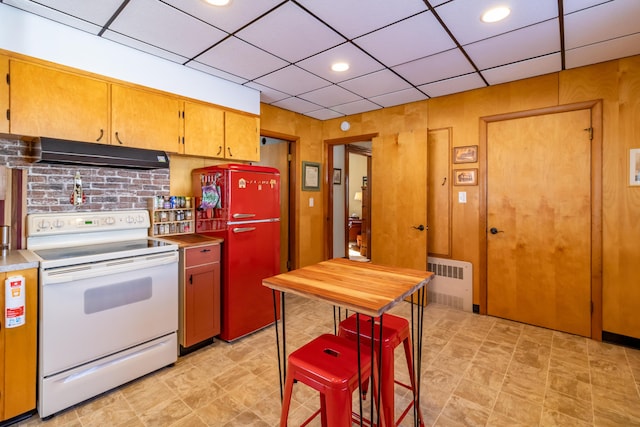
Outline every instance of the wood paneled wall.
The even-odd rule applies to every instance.
[[[376,133],[383,135],[422,129],[452,128],[452,146],[474,145],[479,143],[479,119],[484,116],[528,110],[597,99],[603,99],[604,144],[603,158],[603,330],[640,339],[640,289],[637,285],[637,267],[640,263],[640,188],[628,186],[629,148],[640,148],[640,56],[636,56],[505,84],[321,122],[293,113],[263,105],[261,117],[262,129],[298,137],[300,142],[298,160],[319,161],[326,165],[322,147],[324,140]],[[452,258],[473,262],[475,271],[479,268],[479,186],[467,188],[467,204],[458,204],[455,187],[451,205]],[[327,185],[325,168],[321,193],[301,192],[297,208],[299,239],[299,258],[301,267],[322,260],[325,219],[323,201]],[[478,275],[474,274],[474,303],[478,303]],[[348,132],[340,131],[340,122],[348,120],[352,126]],[[482,165],[465,163],[465,167],[480,167],[480,186],[483,179]],[[315,207],[308,207],[309,197],[314,197]]]

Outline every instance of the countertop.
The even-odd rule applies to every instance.
[[[202,235],[198,234],[181,234],[183,235],[161,236],[156,236],[163,240],[167,240],[172,242],[178,244],[179,248],[209,244],[222,243],[223,239],[218,237]]]
[[[39,268],[39,258],[32,252],[28,250],[8,250],[0,258],[0,272],[7,272],[26,269],[35,268]]]

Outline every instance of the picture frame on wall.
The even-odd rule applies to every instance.
[[[333,171],[333,184],[336,185],[340,185],[341,183],[341,169],[338,168],[334,168]]]
[[[630,149],[629,162],[629,186],[640,186],[640,148],[636,148],[634,149]]]
[[[320,191],[320,175],[321,177],[320,165],[319,163],[303,161],[302,164],[302,191]]]
[[[468,163],[473,163],[477,162],[478,154],[478,145],[473,145],[469,146],[462,146],[453,148],[453,164]]]
[[[459,186],[472,186],[477,185],[477,179],[478,171],[477,167],[472,169],[458,169],[454,170],[454,185]]]

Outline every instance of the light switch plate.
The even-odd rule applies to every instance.
[[[309,207],[314,207],[314,199],[315,198],[311,197],[309,199]]]
[[[463,191],[458,193],[458,199],[459,203],[466,203],[467,201],[466,192]]]

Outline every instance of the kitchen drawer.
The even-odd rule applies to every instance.
[[[209,263],[220,262],[220,244],[212,244],[210,245],[206,245],[188,248],[184,248],[185,256],[185,268]]]

